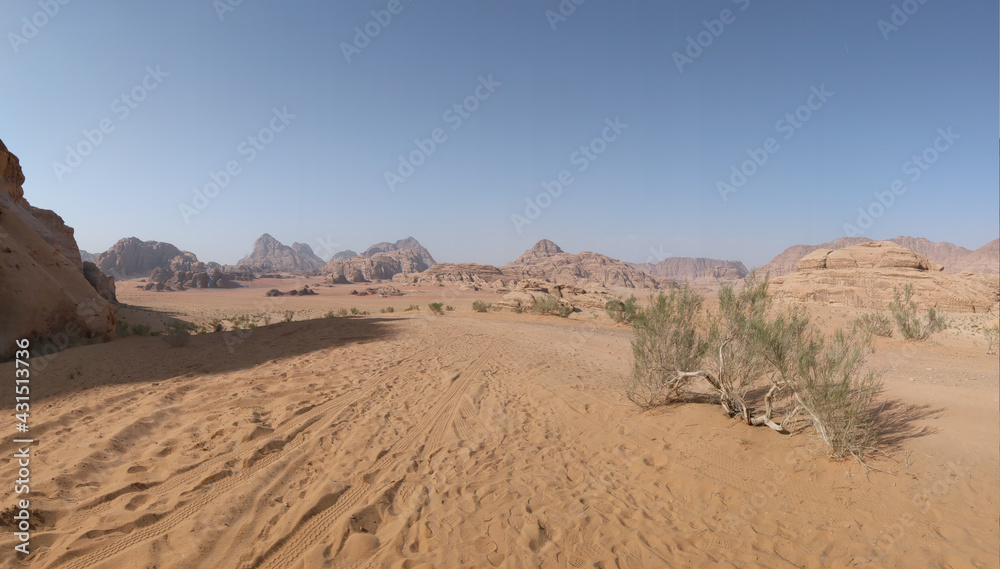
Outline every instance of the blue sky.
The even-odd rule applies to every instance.
[[[170,242],[207,260],[234,263],[264,231],[284,242],[305,241],[325,257],[342,248],[361,250],[374,242],[414,235],[441,261],[504,264],[544,237],[572,252],[591,250],[638,262],[669,256],[706,256],[762,264],[789,245],[833,240],[856,228],[876,239],[910,234],[976,248],[1000,235],[998,175],[998,4],[994,1],[945,2],[941,0],[769,3],[760,0],[671,2],[574,0],[286,2],[245,1],[229,10],[231,0],[115,3],[38,0],[5,3],[0,22],[6,41],[0,48],[0,137],[23,163],[26,197],[36,206],[56,210],[75,230],[80,247],[98,253],[125,235]]]

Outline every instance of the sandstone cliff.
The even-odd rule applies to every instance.
[[[112,307],[88,281],[72,231],[54,212],[31,207],[24,198],[23,187],[25,179],[18,160],[0,140],[0,299],[0,358],[9,358],[15,350],[14,340],[28,338],[35,341],[34,347],[39,348],[37,341],[50,338],[71,344],[89,338],[99,337],[109,339],[113,336],[117,320]],[[102,277],[97,284],[108,287],[107,277]]]

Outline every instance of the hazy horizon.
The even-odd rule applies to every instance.
[[[393,0],[331,5],[232,5],[225,0],[134,5],[53,4],[21,3],[0,14],[7,45],[0,50],[0,98],[8,112],[0,136],[25,169],[25,198],[64,217],[82,249],[98,254],[122,237],[169,242],[204,259],[231,264],[248,253],[256,237],[268,232],[285,244],[306,242],[321,256],[413,235],[441,262],[477,262],[503,266],[544,237],[573,253],[589,250],[634,263],[674,256],[736,260],[758,267],[791,245],[833,241],[858,229],[873,240],[909,235],[976,249],[1000,236],[998,154],[997,3],[885,2],[867,5],[807,4],[777,7],[750,0],[720,0],[707,3],[597,2],[417,3]]]

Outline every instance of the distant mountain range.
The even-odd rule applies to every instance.
[[[485,275],[502,275],[508,281],[531,278],[576,286],[604,286],[634,288],[659,288],[675,282],[688,282],[697,286],[711,286],[739,281],[749,273],[741,261],[703,258],[671,257],[655,263],[629,263],[594,252],[567,253],[550,240],[543,239],[516,259],[500,268],[469,263],[448,266],[429,274],[426,278],[406,276],[401,282],[467,282],[472,278],[483,282]],[[326,262],[304,243],[283,244],[266,232],[254,242],[251,252],[227,270],[247,269],[261,273],[326,274],[334,282],[363,282],[392,279],[397,275],[417,275],[435,267],[437,263],[429,251],[412,236],[397,241],[376,243],[359,254],[352,250],[339,251]],[[175,270],[205,270],[194,253],[183,251],[169,243],[141,240],[131,237],[121,240],[103,253],[79,252],[83,261],[91,260],[105,273],[121,279],[147,276],[157,267]],[[902,236],[888,240],[944,266],[944,272],[1000,273],[1000,240],[995,240],[974,251],[946,242],[933,242],[927,239]],[[818,249],[841,249],[872,241],[866,238],[844,238],[816,245],[797,245],[790,247],[756,271],[776,277],[794,273],[799,260]]]

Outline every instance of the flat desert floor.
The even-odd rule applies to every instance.
[[[804,423],[790,436],[734,422],[713,403],[689,403],[642,414],[627,402],[616,385],[631,367],[630,330],[595,313],[563,318],[471,311],[472,299],[499,300],[497,294],[423,289],[398,298],[352,297],[346,285],[272,305],[272,311],[295,310],[296,318],[247,331],[194,335],[185,347],[171,347],[160,337],[129,336],[109,343],[71,348],[34,365],[32,380],[32,554],[25,560],[13,555],[12,491],[0,500],[0,566],[63,569],[418,567],[737,567],[741,568],[926,567],[1000,567],[1000,370],[997,358],[959,332],[918,344],[880,339],[870,363],[885,372],[888,432],[872,473],[852,461],[831,462]],[[125,312],[128,323],[170,314],[199,322],[258,309],[268,282],[243,290],[152,293],[119,283],[120,300],[136,307]],[[0,480],[17,478],[11,435],[0,441]],[[373,314],[350,318],[318,318],[329,309],[355,305]],[[443,295],[457,309],[433,318],[425,305]],[[845,315],[814,309],[821,319],[834,324]],[[13,394],[0,398],[3,414],[12,413]],[[13,364],[0,364],[0,377],[14,377]]]

